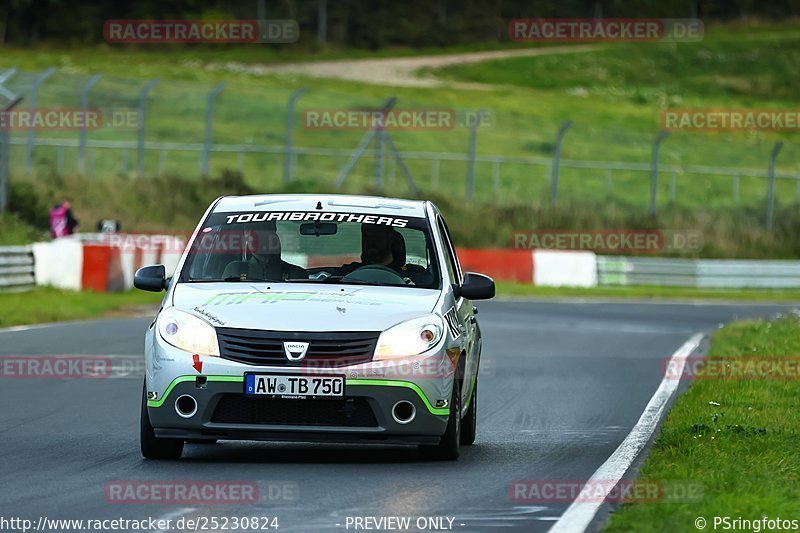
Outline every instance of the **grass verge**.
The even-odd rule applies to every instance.
[[[149,293],[137,290],[119,293],[76,292],[46,287],[39,287],[30,291],[13,293],[0,293],[0,306],[4,311],[0,316],[0,327],[48,322],[96,318],[115,311],[127,311],[146,306],[157,306],[164,294]]]
[[[545,287],[513,282],[505,282],[499,281],[497,285],[497,296],[557,297],[616,298],[645,299],[662,300],[666,299],[705,300],[787,301],[800,301],[800,290],[726,289],[705,289],[689,287],[635,286],[609,286],[588,288],[572,287]]]
[[[799,519],[797,496],[800,492],[799,410],[800,384],[796,379],[740,379],[696,380],[685,394],[680,397],[668,415],[640,474],[642,480],[690,480],[703,482],[703,497],[695,503],[645,503],[627,504],[612,516],[606,531],[696,531],[695,522],[698,516],[705,519],[709,530],[714,527],[714,517],[744,518],[756,521],[763,517],[789,519]],[[708,355],[710,359],[746,356],[760,358],[796,357],[800,350],[800,320],[794,316],[768,321],[732,323],[716,332]],[[759,531],[754,526],[738,528]]]

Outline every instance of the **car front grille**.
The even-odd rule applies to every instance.
[[[332,368],[370,362],[380,332],[287,332],[228,328],[217,328],[221,358],[253,365],[275,365],[279,366]],[[298,362],[288,361],[284,351],[283,342],[310,342],[305,358]]]
[[[356,398],[344,400],[301,400],[270,398],[251,398],[235,394],[225,394],[220,399],[211,417],[212,423],[280,425],[295,426],[302,425],[313,426],[362,427],[378,427],[375,415],[367,400],[363,398]]]

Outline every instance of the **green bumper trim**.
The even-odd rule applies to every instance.
[[[409,382],[403,381],[368,379],[346,379],[346,386],[360,385],[369,386],[390,386],[410,388],[419,396],[431,414],[439,416],[447,416],[451,413],[449,408],[437,408],[433,407],[424,393],[416,384]]]
[[[437,408],[433,407],[424,393],[416,384],[410,382],[404,381],[369,379],[346,379],[346,386],[389,386],[410,388],[419,396],[431,414],[439,416],[448,416],[450,412],[449,408]],[[161,407],[169,396],[174,388],[180,383],[194,381],[199,376],[180,376],[172,381],[161,398],[157,400],[148,400],[147,406],[153,408]],[[205,376],[208,382],[244,382],[244,376]]]
[[[195,381],[197,377],[206,377],[208,382],[244,382],[244,376],[221,376],[180,376],[172,381],[161,398],[157,400],[148,400],[147,406],[155,408],[161,407],[176,385],[184,382]]]

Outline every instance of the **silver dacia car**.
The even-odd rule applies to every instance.
[[[145,335],[146,375],[143,390],[141,421],[141,453],[148,459],[178,459],[187,441],[248,440],[382,443],[419,445],[424,454],[439,459],[458,459],[460,445],[473,444],[476,434],[477,382],[481,352],[481,334],[472,301],[494,297],[494,280],[481,274],[462,272],[448,228],[438,208],[432,202],[360,196],[305,194],[221,197],[209,207],[192,236],[172,276],[167,277],[164,265],[147,266],[136,271],[135,286],[141,290],[166,291],[160,311]]]

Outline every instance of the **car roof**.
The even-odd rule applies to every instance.
[[[425,200],[411,200],[373,196],[329,194],[266,194],[264,195],[232,196],[222,197],[214,207],[213,212],[274,211],[314,211],[320,202],[323,210],[329,212],[348,212],[369,213],[415,217],[425,217]]]

